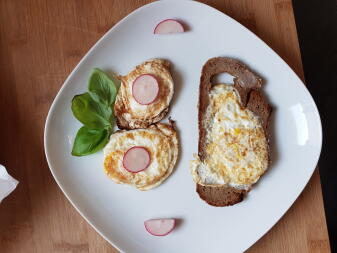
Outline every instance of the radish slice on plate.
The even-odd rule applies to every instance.
[[[155,27],[154,32],[154,34],[165,34],[180,33],[184,32],[184,28],[182,24],[178,21],[173,19],[167,19],[162,21]]]
[[[157,236],[164,236],[168,234],[174,229],[175,225],[175,219],[152,219],[144,222],[145,227],[148,232],[152,235]]]
[[[137,173],[144,170],[149,166],[151,159],[150,160],[150,155],[147,149],[143,147],[137,146],[136,146],[126,150],[128,151],[124,154],[123,161],[123,165],[126,170],[133,173]]]
[[[139,76],[134,80],[132,88],[132,94],[134,98],[139,104],[146,105],[153,103],[156,99],[159,93],[159,85],[157,80],[153,75],[149,74],[144,74]]]

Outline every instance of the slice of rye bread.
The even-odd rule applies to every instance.
[[[205,117],[206,110],[209,103],[209,95],[211,88],[211,78],[215,75],[222,73],[228,73],[234,76],[234,86],[240,95],[242,106],[245,107],[255,113],[260,119],[268,141],[269,135],[268,131],[269,121],[272,109],[265,99],[260,90],[262,86],[262,79],[250,70],[242,63],[234,59],[223,57],[216,57],[208,60],[203,67],[201,75],[199,91],[199,113],[198,118],[199,132],[198,155],[202,163],[206,157],[206,137],[207,131],[204,127],[203,121]],[[242,201],[245,195],[250,190],[239,189],[228,186],[203,186],[197,183],[196,190],[200,197],[209,204],[215,206],[227,206],[235,204]]]

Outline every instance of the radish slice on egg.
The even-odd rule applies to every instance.
[[[174,229],[175,225],[175,219],[152,219],[144,222],[145,227],[148,232],[152,235],[157,236],[164,236],[168,234]]]
[[[144,170],[149,166],[151,159],[150,160],[150,155],[147,149],[143,147],[137,146],[136,146],[127,150],[123,158],[123,165],[126,170],[133,173],[137,173]]]
[[[149,74],[144,74],[139,76],[134,80],[132,88],[132,94],[134,98],[139,104],[146,105],[153,103],[156,99],[159,93],[159,85],[157,80],[153,75]]]
[[[180,33],[184,32],[184,28],[182,24],[178,21],[173,19],[167,19],[162,21],[155,27],[154,32],[154,34],[165,34]]]

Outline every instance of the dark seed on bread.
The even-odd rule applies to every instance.
[[[214,75],[222,73],[228,73],[234,76],[234,86],[240,95],[242,106],[247,108],[256,114],[260,119],[267,137],[267,129],[269,124],[269,120],[271,112],[271,108],[264,98],[260,90],[262,86],[262,79],[242,63],[239,61],[234,59],[223,57],[216,57],[208,60],[203,67],[200,80],[199,95],[199,112],[198,119],[199,131],[198,154],[199,157],[202,162],[206,159],[206,137],[207,131],[204,127],[203,120],[204,122],[206,110],[209,104],[209,94],[212,88],[211,79]],[[204,186],[197,184],[196,190],[200,197],[209,204],[215,206],[227,206],[235,204],[242,201],[245,195],[250,190],[242,190],[229,186]]]

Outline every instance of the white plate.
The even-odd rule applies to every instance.
[[[239,252],[246,250],[274,225],[292,204],[304,188],[313,172],[320,154],[322,138],[320,118],[313,99],[301,81],[283,60],[256,36],[228,16],[206,5],[192,1],[160,1],[143,6],[126,17],[110,30],[88,53],[69,76],[54,101],[47,118],[45,130],[45,150],[50,169],[58,184],[73,205],[90,224],[107,240],[122,251],[129,252]],[[79,158],[70,155],[75,134],[80,124],[72,115],[70,108],[71,99],[76,94],[86,91],[88,77],[91,69],[95,67],[124,74],[143,61],[154,57],[169,59],[173,64],[176,90],[170,115],[177,123],[180,133],[181,148],[180,159],[173,174],[159,187],[147,192],[142,192],[127,186],[117,185],[105,176],[102,166],[103,152]],[[201,66],[213,56],[230,56],[241,60],[262,76],[266,82],[264,90],[275,109],[272,127],[273,163],[269,171],[252,190],[244,201],[232,207],[217,208],[205,204],[198,196],[188,168],[192,154],[197,152],[197,98]],[[182,219],[182,224],[172,233],[165,237],[153,237],[146,232],[143,225],[144,220],[157,217],[173,217]],[[166,18],[180,18],[191,28],[186,33],[160,36],[154,36],[152,32],[157,23]]]

